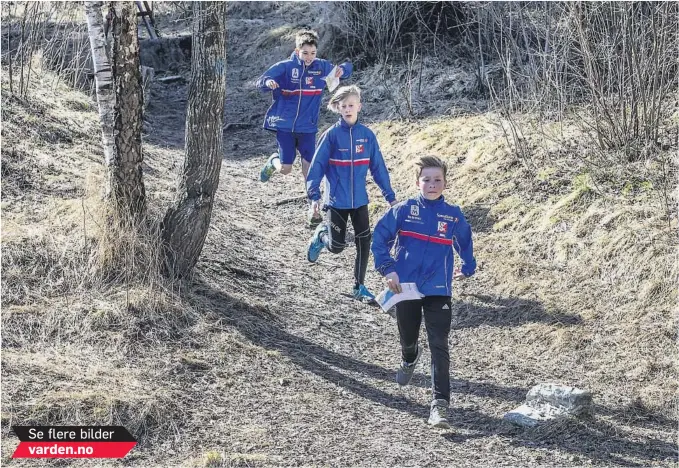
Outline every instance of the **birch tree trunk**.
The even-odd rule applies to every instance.
[[[109,192],[119,222],[132,223],[145,214],[146,206],[142,167],[143,157],[141,144],[142,116],[143,101],[141,80],[138,35],[137,31],[138,23],[135,3],[131,1],[111,1],[112,9],[111,30],[113,39],[111,57],[115,95],[113,129],[114,142],[112,155],[108,164]]]
[[[113,153],[113,118],[115,97],[113,89],[112,71],[106,49],[106,40],[104,30],[104,21],[102,13],[103,1],[85,1],[85,8],[87,20],[89,41],[91,46],[92,60],[94,66],[96,93],[99,113],[102,129],[102,139],[106,168],[110,165]]]
[[[208,231],[214,199],[218,184],[223,152],[223,133],[222,128],[225,98],[226,34],[225,22],[226,12],[226,2],[194,2],[194,11],[191,75],[188,98],[185,137],[185,156],[175,206],[169,209],[164,219],[162,235],[166,248],[166,264],[170,274],[176,277],[186,276],[197,263]]]

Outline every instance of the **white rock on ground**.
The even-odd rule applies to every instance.
[[[592,404],[592,396],[590,392],[573,387],[544,383],[535,386],[528,391],[526,398],[526,402],[517,408],[505,414],[504,419],[521,426],[528,427],[533,427],[545,421],[555,419],[560,417],[577,416],[590,412]]]

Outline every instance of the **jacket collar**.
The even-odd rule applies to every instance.
[[[356,127],[360,122],[360,119],[357,119],[356,123],[354,125],[350,125],[340,116],[338,123],[339,123],[342,128],[348,129]]]
[[[417,198],[418,202],[424,206],[429,207],[436,207],[444,203],[444,196],[442,195],[438,198],[434,200],[430,200],[426,199],[421,193],[417,195]]]

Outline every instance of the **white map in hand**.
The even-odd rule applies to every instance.
[[[340,79],[335,76],[335,75],[339,69],[339,66],[335,65],[331,71],[327,76],[323,78],[326,82],[327,87],[330,92],[332,92],[336,89],[340,82]]]
[[[376,297],[376,301],[385,312],[386,312],[400,302],[406,300],[415,300],[420,299],[424,296],[418,289],[415,283],[401,283],[402,292],[397,294],[393,292],[388,288],[383,291]]]

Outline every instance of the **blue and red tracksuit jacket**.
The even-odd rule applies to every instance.
[[[389,174],[374,133],[365,126],[358,122],[352,126],[340,118],[338,122],[323,133],[315,152],[307,178],[307,194],[312,201],[321,199],[320,182],[326,177],[325,205],[339,209],[347,209],[358,208],[369,203],[366,187],[366,179],[368,170],[381,190],[384,197],[390,203],[396,199],[394,192],[391,187]]]
[[[374,230],[371,250],[374,257],[376,269],[383,275],[393,272],[397,273],[401,283],[415,283],[420,292],[426,296],[452,296],[452,284],[454,259],[453,248],[457,252],[462,260],[461,272],[467,276],[473,275],[476,268],[476,261],[473,255],[472,231],[461,210],[458,206],[446,203],[443,196],[436,200],[428,200],[421,195],[393,206],[379,221]],[[392,247],[395,251],[392,257]]]
[[[327,60],[317,58],[307,67],[294,51],[288,60],[280,61],[269,68],[257,81],[256,86],[263,91],[272,91],[273,101],[265,116],[263,128],[269,130],[302,133],[316,133],[322,98],[322,94],[326,84],[325,78],[335,66]],[[353,70],[353,66],[349,61],[340,65],[343,71],[341,79],[349,78]],[[280,87],[272,90],[265,85],[267,79],[273,79]]]

